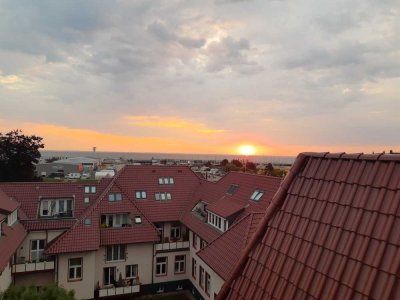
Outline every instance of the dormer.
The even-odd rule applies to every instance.
[[[18,218],[18,209],[15,210],[7,216],[7,225],[11,227],[12,226],[14,225]]]
[[[73,217],[73,198],[41,198],[39,206],[39,218],[68,218]]]
[[[102,214],[101,217],[101,222],[100,226],[103,228],[113,228],[130,227],[132,223],[129,213],[118,213],[114,214]],[[138,224],[139,220],[135,218],[135,224]],[[141,222],[141,218],[139,215],[140,219],[140,224]]]

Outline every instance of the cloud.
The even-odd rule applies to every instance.
[[[174,117],[150,116],[126,116],[124,119],[127,124],[141,127],[158,128],[165,128],[169,129],[189,131],[189,132],[205,134],[213,134],[222,133],[226,131],[222,129],[215,129],[206,127],[204,124]]]

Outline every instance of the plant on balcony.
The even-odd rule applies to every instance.
[[[100,224],[100,228],[108,228],[107,224]]]
[[[169,243],[170,239],[169,241],[169,237],[165,237],[164,239],[164,243]]]

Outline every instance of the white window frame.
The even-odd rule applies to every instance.
[[[159,184],[162,185],[173,185],[174,183],[174,178],[172,177],[159,177],[158,180]]]
[[[209,224],[223,232],[225,232],[228,228],[228,223],[226,219],[219,216],[213,213],[208,211],[209,216],[211,216],[208,219],[208,224]]]
[[[170,192],[155,192],[155,200],[158,201],[163,201],[172,200],[172,196]]]
[[[84,189],[84,193],[87,194],[92,194],[96,193],[96,186],[85,186]]]
[[[68,280],[72,281],[77,280],[81,280],[83,277],[83,273],[82,275],[83,267],[82,269],[83,263],[83,259],[82,257],[78,257],[76,258],[69,258],[68,263]],[[80,260],[80,264],[76,264],[72,265],[71,262],[72,260],[76,260],[78,259]],[[71,269],[73,271],[73,275],[71,278]],[[80,270],[80,276],[78,276],[78,270]]]
[[[103,270],[103,282],[104,286],[108,286],[112,284],[112,278],[115,282],[117,280],[116,277],[116,267],[104,267]],[[108,271],[108,278],[106,278],[106,268]]]
[[[205,272],[205,284],[204,288],[205,292],[208,296],[210,295],[211,285],[211,277],[209,273],[207,272]]]
[[[168,257],[164,256],[165,257],[156,257],[156,263],[155,268],[156,266],[155,275],[158,276],[165,276],[167,275],[167,271]],[[162,262],[157,261],[160,259],[164,259],[166,261],[160,261]],[[161,271],[159,272],[158,273],[158,268]],[[165,272],[162,272],[163,271]]]
[[[118,228],[122,227],[123,224],[131,224],[131,222],[130,217],[128,213],[124,213],[120,214],[105,214],[101,216],[105,216],[105,223],[101,223],[107,225],[110,223],[110,218],[112,221],[112,226],[108,227],[111,228]]]
[[[145,191],[136,191],[135,194],[135,198],[138,199],[147,199],[147,192]]]
[[[171,238],[180,239],[181,237],[181,226],[179,225],[175,224],[171,226]]]
[[[108,201],[111,202],[117,202],[122,201],[122,194],[117,192],[115,193],[109,193],[108,197]]]
[[[175,258],[174,273],[177,274],[181,274],[186,272],[186,255],[176,255]]]
[[[46,242],[46,240],[44,239],[38,239],[34,240],[30,240],[30,261],[35,262],[40,262],[43,258],[44,250]],[[43,248],[40,247],[40,245],[42,242]]]
[[[135,224],[141,224],[142,222],[142,217],[140,215],[136,215],[135,218]]]
[[[125,261],[126,257],[126,245],[124,244],[119,244],[115,245],[110,245],[106,246],[106,253],[105,258],[106,256],[106,262],[110,262]],[[111,251],[111,259],[109,259],[109,251]],[[121,256],[122,254],[122,258]]]
[[[68,207],[70,207],[71,213],[71,218],[73,215],[73,199],[67,198],[61,198],[59,199],[55,198],[53,199],[44,199],[40,201],[40,217],[53,217],[61,213],[67,213],[69,212]],[[47,213],[45,214],[44,215],[45,205],[46,207]]]
[[[258,202],[264,194],[264,192],[265,191],[261,190],[258,189],[254,191],[250,198],[251,200],[256,201]]]
[[[138,276],[138,265],[136,264],[132,264],[134,265],[126,265],[125,270],[125,278],[137,278]]]
[[[12,213],[7,216],[7,222],[8,226],[10,226],[14,225],[14,224],[18,219],[18,209],[17,209],[12,212]]]

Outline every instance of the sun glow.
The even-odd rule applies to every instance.
[[[248,156],[251,155],[255,154],[256,150],[256,148],[254,146],[250,145],[243,145],[238,148],[238,152],[242,155]]]

